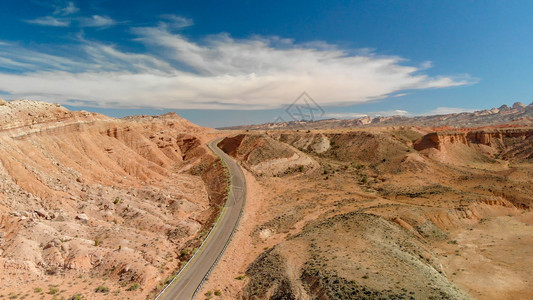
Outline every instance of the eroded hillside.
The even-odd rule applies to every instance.
[[[221,144],[250,171],[247,178],[255,192],[248,200],[243,227],[235,239],[237,244],[212,275],[213,279],[202,289],[205,294],[221,288],[224,299],[467,299],[510,299],[533,296],[530,282],[533,268],[530,258],[533,253],[533,197],[533,159],[531,155],[532,127],[482,128],[434,132],[430,129],[407,127],[386,127],[355,130],[293,131],[274,131],[263,133],[247,133],[229,138]],[[291,155],[288,149],[317,164],[313,167],[295,165],[287,171],[269,174],[255,171],[250,156],[261,154],[261,164],[276,166],[279,160]]]
[[[67,298],[78,294],[88,299],[116,298],[143,299],[152,294],[186,260],[207,232],[225,198],[227,179],[223,166],[204,145],[211,133],[206,129],[196,126],[173,113],[157,117],[141,116],[120,120],[85,112],[72,112],[58,105],[23,100],[7,102],[0,106],[0,280],[2,284],[1,296],[23,298]]]

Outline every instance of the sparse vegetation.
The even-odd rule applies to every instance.
[[[95,289],[95,292],[100,293],[107,293],[109,292],[109,288],[106,286],[101,285],[99,286]]]
[[[49,289],[48,294],[53,295],[57,294],[59,291],[59,289],[57,287],[53,286],[49,287]]]
[[[137,283],[135,283],[131,285],[130,286],[127,290],[130,291],[134,291],[136,290],[141,286]]]
[[[180,255],[183,259],[183,257],[187,257],[190,253],[190,250],[188,249],[183,249],[180,251]]]
[[[167,277],[163,282],[163,285],[167,285],[168,284],[175,278],[176,274],[174,273],[168,276]]]

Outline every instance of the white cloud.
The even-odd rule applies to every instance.
[[[235,39],[227,34],[212,35],[198,42],[192,41],[180,34],[171,32],[169,23],[163,23],[158,26],[132,29],[137,41],[145,44],[150,52],[142,54],[124,52],[112,46],[80,39],[80,46],[71,53],[84,53],[80,56],[67,59],[59,55],[32,52],[21,47],[19,51],[25,55],[12,54],[3,57],[13,60],[3,64],[26,64],[35,68],[24,68],[24,74],[0,73],[0,89],[11,93],[10,97],[29,98],[65,103],[71,99],[96,102],[99,106],[173,108],[240,109],[257,109],[278,108],[289,103],[303,91],[307,91],[321,106],[334,105],[349,105],[366,102],[394,95],[399,91],[456,86],[474,83],[470,77],[432,77],[421,73],[421,68],[400,64],[404,61],[401,57],[380,56],[368,51],[343,50],[324,42],[297,44],[292,40],[275,37],[254,37],[247,39]],[[182,27],[188,24],[182,20]]]
[[[31,20],[26,20],[25,22],[38,25],[45,26],[62,27],[66,27],[70,25],[70,19],[58,18],[51,16],[44,16],[46,17],[42,17]]]
[[[428,69],[432,67],[433,67],[433,63],[430,61],[426,61],[424,62],[420,65],[420,69],[423,70]]]
[[[26,73],[40,71],[67,71],[74,72],[82,70],[87,70],[95,65],[77,60],[70,59],[59,55],[52,55],[24,48],[16,44],[12,43],[2,42],[0,45],[0,57],[3,57],[0,61],[0,67],[20,72]]]
[[[44,26],[67,27],[74,23],[81,27],[108,27],[116,25],[116,21],[108,16],[102,15],[93,15],[89,17],[73,16],[75,14],[79,12],[79,8],[71,1],[66,2],[62,2],[50,4],[55,9],[51,16],[46,16],[34,19],[35,20],[26,20],[27,23]],[[175,16],[172,22],[179,22],[183,23],[188,21],[184,18],[179,19]]]
[[[81,27],[108,27],[112,26],[116,24],[116,21],[111,18],[107,16],[94,15],[88,18],[86,17],[81,17],[77,19]]]
[[[192,26],[194,23],[192,19],[179,16],[170,14],[166,14],[161,16],[162,18],[166,20],[166,22],[159,23],[161,24],[159,25],[166,26],[169,28],[175,29],[179,29]]]
[[[390,96],[396,98],[406,96],[410,94],[408,93],[400,93],[396,94]]]
[[[473,112],[477,110],[475,109],[460,108],[448,107],[439,107],[435,109],[427,112],[422,115],[441,115],[458,113],[467,112]]]
[[[411,116],[411,115],[408,111],[402,110],[392,110],[388,111],[382,111],[367,113],[371,116]]]
[[[326,113],[324,117],[324,118],[347,119],[354,119],[366,117],[368,116],[368,114],[362,113],[350,112],[346,112],[348,113]]]
[[[41,17],[31,20],[25,20],[25,22],[32,24],[44,26],[63,27],[70,26],[72,20],[67,16],[77,13],[79,10],[72,1],[67,2],[49,3],[50,4],[43,3],[44,5],[48,5],[54,7],[53,16],[47,16]]]
[[[55,15],[59,15],[64,16],[74,14],[78,12],[79,11],[79,7],[78,9],[73,2],[69,1],[70,2],[67,2],[62,5],[57,5],[54,12]]]
[[[326,113],[325,117],[327,118],[350,119],[366,117],[391,116],[412,116],[412,114],[407,111],[403,110],[389,110],[387,111],[382,111],[363,113],[352,112],[342,113]]]
[[[438,107],[436,109],[418,114],[414,114],[404,110],[396,110],[382,111],[363,113],[352,112],[342,113],[326,113],[325,118],[351,119],[357,118],[361,118],[367,116],[371,117],[384,116],[403,116],[407,117],[422,116],[445,115],[450,114],[468,112],[473,112],[478,109],[457,108],[449,107]]]

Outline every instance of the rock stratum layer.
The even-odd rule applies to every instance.
[[[199,127],[173,113],[156,117],[144,116],[116,119],[93,113],[70,111],[58,105],[24,100],[18,100],[0,104],[0,277],[3,292],[21,296],[39,290],[45,291],[57,289],[65,298],[80,294],[87,298],[106,298],[127,292],[127,298],[144,298],[166,279],[182,262],[186,261],[207,231],[225,197],[227,185],[223,168],[216,158],[203,145],[209,134],[207,129]],[[100,294],[95,292],[98,286],[106,287],[111,292]]]

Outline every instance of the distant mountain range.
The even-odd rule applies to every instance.
[[[454,128],[473,127],[497,125],[502,124],[516,126],[524,126],[533,125],[533,103],[526,105],[520,102],[516,102],[510,107],[506,105],[490,109],[471,112],[455,113],[439,115],[410,117],[400,116],[386,116],[371,117],[367,116],[359,118],[349,119],[327,119],[312,121],[296,121],[235,126],[220,128],[218,129],[241,130],[266,130],[289,129],[322,129],[345,128],[360,127],[383,126],[411,126],[434,127],[450,127]]]

